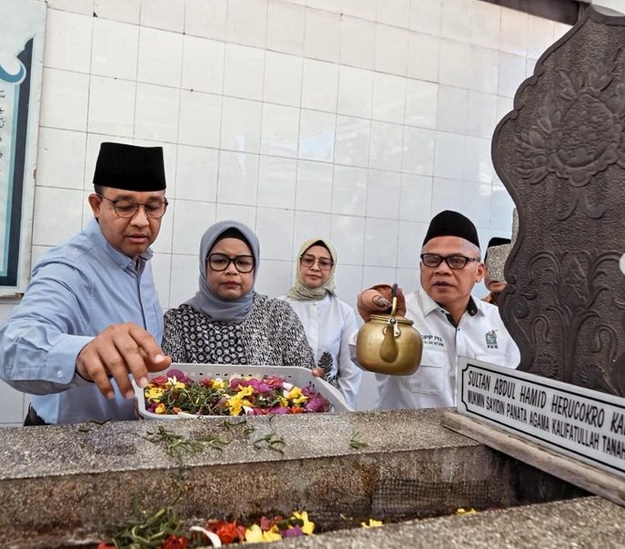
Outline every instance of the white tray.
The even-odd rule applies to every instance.
[[[194,381],[204,378],[220,378],[226,380],[233,377],[254,376],[259,378],[270,375],[282,377],[285,381],[301,388],[309,386],[324,397],[330,402],[332,412],[351,411],[340,391],[329,383],[318,377],[313,376],[311,370],[301,367],[254,365],[227,365],[205,364],[190,364],[172,363],[170,367],[161,372],[149,373],[148,379],[164,375],[171,369],[178,369]],[[133,380],[136,398],[138,405],[138,412],[142,417],[152,419],[175,419],[205,417],[229,417],[227,416],[198,416],[191,414],[156,414],[146,410],[143,390],[136,385]]]

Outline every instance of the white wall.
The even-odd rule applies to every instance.
[[[171,308],[190,297],[197,285],[197,252],[202,231],[215,221],[234,217],[251,225],[260,237],[262,258],[256,290],[274,296],[286,292],[294,277],[294,257],[302,241],[313,236],[328,237],[338,249],[337,283],[340,297],[353,304],[360,288],[381,281],[396,281],[409,290],[418,286],[418,250],[431,216],[444,208],[456,209],[474,219],[484,245],[491,236],[510,236],[513,202],[492,168],[489,142],[496,124],[512,107],[512,96],[543,51],[567,30],[568,26],[475,0],[49,0],[33,238],[33,260],[80,229],[91,218],[86,202],[100,141],[117,140],[144,145],[164,145],[170,206],[155,246],[154,270],[162,306]],[[24,413],[22,396],[1,384],[0,424],[19,423]],[[358,406],[371,407],[375,389],[368,376]],[[6,316],[14,304],[0,303],[0,319]]]

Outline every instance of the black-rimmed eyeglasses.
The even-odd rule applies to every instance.
[[[470,262],[475,262],[480,261],[480,258],[472,258],[461,255],[440,256],[439,254],[425,253],[420,255],[421,260],[425,266],[434,268],[439,266],[444,260],[449,267],[450,268],[456,270],[461,270]]]
[[[238,272],[244,274],[249,273],[254,269],[255,263],[253,256],[249,255],[240,255],[232,258],[225,254],[219,253],[212,253],[207,257],[208,264],[211,270],[218,272],[226,271],[232,262],[233,263]]]
[[[150,199],[143,203],[138,203],[131,199],[127,198],[111,199],[98,193],[96,193],[99,197],[112,203],[116,215],[123,218],[132,218],[138,210],[139,206],[143,206],[146,216],[150,218],[157,219],[163,217],[169,204],[166,198],[161,199],[157,198]]]

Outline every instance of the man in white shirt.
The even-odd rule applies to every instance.
[[[470,220],[458,212],[444,210],[432,219],[421,249],[420,277],[421,289],[404,298],[400,290],[398,313],[413,321],[423,340],[423,356],[418,370],[410,376],[399,376],[376,374],[379,395],[376,408],[387,409],[446,407],[455,405],[457,363],[460,355],[512,368],[518,365],[520,358],[519,350],[504,326],[497,307],[473,298],[471,293],[475,284],[482,280],[484,271],[476,228]],[[382,285],[364,290],[358,297],[358,310],[364,320],[368,320],[370,314],[389,313],[391,287]]]

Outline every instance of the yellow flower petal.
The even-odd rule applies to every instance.
[[[245,537],[245,541],[250,543],[259,542],[263,541],[263,533],[259,525],[255,524],[250,527],[246,529]]]
[[[309,520],[307,511],[300,512],[293,512],[293,517],[302,521],[303,523],[301,529],[305,534],[309,535],[313,534],[315,528],[315,524]]]
[[[370,518],[368,522],[369,523],[363,522],[361,522],[361,526],[366,528],[373,527],[378,527],[383,525],[383,522],[375,519]]]

